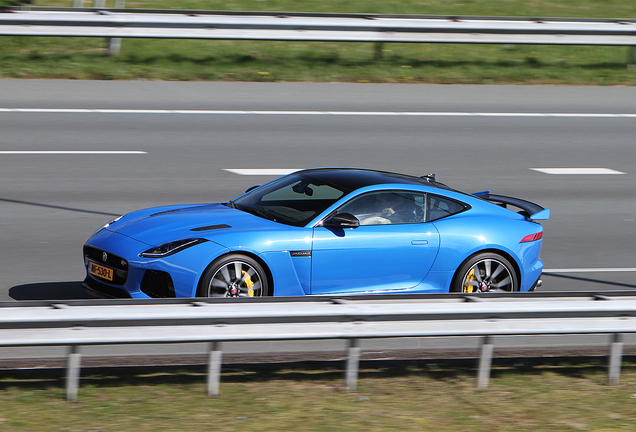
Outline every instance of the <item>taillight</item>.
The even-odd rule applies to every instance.
[[[537,233],[528,235],[523,238],[520,242],[520,243],[536,241],[542,239],[543,235],[543,231]]]

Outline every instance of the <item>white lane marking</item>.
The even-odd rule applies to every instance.
[[[301,169],[224,169],[224,170],[235,174],[247,176],[270,175],[276,175],[280,176],[290,174],[298,171]]]
[[[568,268],[557,269],[543,269],[543,273],[595,273],[618,272],[636,272],[636,268]]]
[[[207,115],[302,115],[325,116],[414,116],[447,117],[550,117],[573,118],[636,118],[636,113],[532,113],[470,112],[416,112],[382,111],[375,112],[365,111],[289,111],[267,110],[172,110],[146,109],[84,109],[40,108],[0,108],[0,113],[91,113],[114,114],[184,114]]]
[[[80,154],[85,155],[111,155],[134,154],[148,154],[144,151],[0,151],[0,155],[76,155]]]
[[[558,175],[609,175],[626,174],[623,172],[607,168],[529,168],[532,170],[540,172],[547,174]]]

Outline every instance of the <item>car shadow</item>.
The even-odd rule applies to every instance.
[[[8,293],[11,298],[15,300],[61,300],[84,299],[96,299],[84,289],[82,281],[70,281],[68,282],[49,282],[35,283],[15,286],[9,289]]]

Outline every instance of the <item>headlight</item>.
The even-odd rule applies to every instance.
[[[192,246],[208,241],[204,239],[186,239],[168,243],[155,247],[144,252],[139,255],[140,257],[149,258],[155,258],[168,256],[176,253]]]

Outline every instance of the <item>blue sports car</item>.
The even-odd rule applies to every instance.
[[[117,218],[100,228],[87,242],[83,250],[87,274],[84,287],[103,297],[240,297],[398,293],[480,292],[495,291],[532,291],[539,285],[543,264],[539,257],[544,229],[537,221],[548,219],[550,210],[525,200],[482,192],[471,194],[462,193],[436,181],[434,175],[418,177],[380,171],[343,168],[319,168],[299,171],[248,191],[234,200],[222,203],[170,206],[136,211]]]

